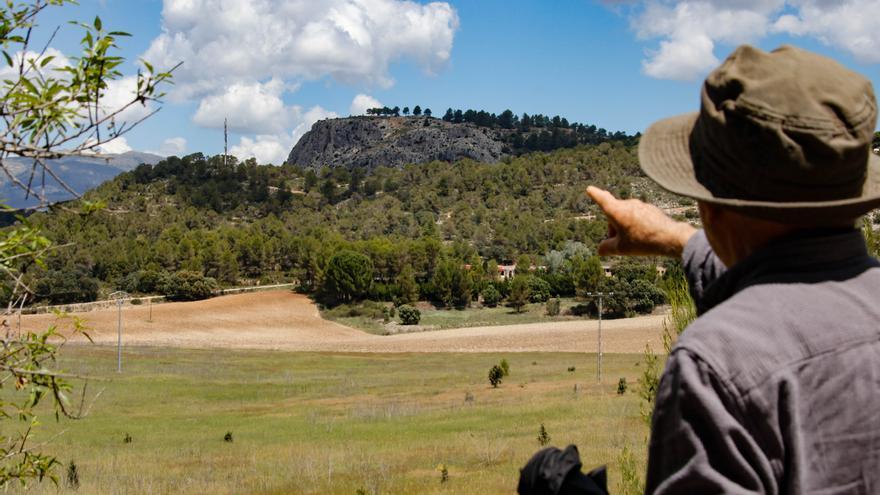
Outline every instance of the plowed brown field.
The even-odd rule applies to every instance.
[[[464,328],[382,336],[373,335],[322,319],[314,303],[305,296],[282,290],[231,295],[195,302],[157,304],[152,307],[152,321],[148,321],[149,309],[146,305],[123,307],[123,344],[196,348],[241,348],[301,351],[350,352],[595,352],[597,348],[597,321],[586,320]],[[663,316],[654,315],[645,317],[602,321],[603,351],[611,353],[641,353],[649,342],[655,350],[661,348],[660,338]],[[115,344],[117,337],[117,312],[116,308],[76,314],[85,321],[94,342],[102,344]],[[21,324],[24,330],[44,329],[55,321],[54,315],[24,315]]]

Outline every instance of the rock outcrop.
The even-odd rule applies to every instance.
[[[506,147],[499,131],[466,124],[453,124],[436,118],[416,117],[352,117],[319,121],[299,140],[290,153],[286,162],[303,168],[318,169],[324,166],[373,169],[380,166],[401,167],[407,164],[422,163],[438,160],[451,162],[467,158],[486,163],[498,162],[506,153]]]

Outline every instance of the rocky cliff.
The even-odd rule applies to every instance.
[[[296,143],[286,162],[304,168],[318,169],[324,166],[373,169],[380,166],[397,167],[412,163],[422,163],[437,160],[450,162],[468,158],[481,162],[494,163],[507,153],[500,131],[464,124],[453,124],[436,118],[416,117],[351,117],[319,121]]]

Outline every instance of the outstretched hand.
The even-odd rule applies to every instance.
[[[602,256],[611,255],[653,256],[658,255],[676,257],[680,257],[687,242],[697,230],[687,223],[673,220],[657,207],[635,199],[623,200],[614,197],[610,192],[590,185],[586,191],[592,200],[597,203],[606,215],[608,220],[608,236],[598,245],[598,254]]]

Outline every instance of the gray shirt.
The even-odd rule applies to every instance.
[[[646,489],[647,493],[776,493],[867,494],[880,493],[880,263],[868,256],[861,233],[853,229],[806,233],[774,243],[727,270],[712,251],[703,232],[694,235],[684,251],[685,271],[701,316],[685,330],[670,355],[659,386],[652,426]]]

